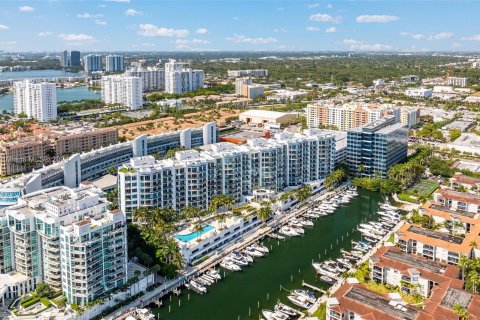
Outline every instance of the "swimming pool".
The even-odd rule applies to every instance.
[[[188,242],[211,230],[215,229],[216,228],[210,225],[206,225],[206,226],[201,229],[201,230],[187,234],[175,235],[175,238],[183,242]]]

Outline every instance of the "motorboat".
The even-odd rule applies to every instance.
[[[202,293],[206,293],[207,291],[207,289],[205,287],[193,280],[192,279],[189,283],[190,288],[194,290]]]
[[[249,263],[242,257],[240,257],[235,255],[231,255],[228,257],[224,259],[228,259],[231,262],[240,266],[248,266]]]
[[[304,226],[298,221],[293,219],[289,221],[288,224],[290,227],[301,228]]]
[[[240,271],[242,270],[241,267],[229,261],[224,259],[220,264],[221,267],[227,270],[232,271]]]
[[[304,230],[303,228],[290,226],[291,229],[296,233],[300,235],[304,234]]]
[[[295,295],[296,295],[300,296],[305,297],[306,300],[313,303],[316,301],[316,297],[315,297],[314,293],[308,290],[298,289],[294,289],[293,291]]]
[[[261,252],[257,250],[250,246],[247,246],[243,252],[248,255],[254,257],[262,257],[264,254]]]
[[[217,270],[213,269],[210,269],[206,271],[205,274],[209,275],[209,276],[214,278],[218,280],[222,279],[220,274]]]
[[[242,253],[238,251],[233,251],[230,256],[233,257],[239,258],[243,258],[245,260],[249,263],[253,263],[254,261],[253,257],[250,256]]]
[[[308,309],[314,304],[310,302],[302,296],[297,295],[295,294],[291,294],[293,295],[289,295],[288,298],[292,303],[300,307],[306,309]]]
[[[284,227],[280,228],[279,233],[280,233],[287,236],[299,236],[299,233],[298,233],[290,227],[288,226],[282,226]]]
[[[303,224],[301,225],[308,227],[313,227],[314,225],[315,224],[311,221],[307,219],[302,219],[298,221]]]
[[[280,312],[287,315],[287,316],[294,317],[298,316],[298,312],[294,309],[282,303],[277,303],[275,306],[274,310],[278,312]]]
[[[318,278],[324,282],[329,284],[333,284],[334,282],[335,281],[331,278],[325,275],[322,275]]]
[[[258,251],[265,253],[269,253],[269,249],[265,246],[261,244],[257,243],[250,246],[252,247],[252,248]]]
[[[264,309],[263,311],[262,309],[262,315],[268,320],[288,320],[289,316],[283,313],[276,311],[272,311]]]

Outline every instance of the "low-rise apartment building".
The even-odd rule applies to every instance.
[[[229,78],[233,78],[250,76],[255,77],[267,77],[268,75],[268,70],[264,69],[253,69],[251,70],[228,70],[227,73]]]
[[[470,232],[474,226],[480,224],[480,213],[453,210],[434,202],[426,202],[418,212],[423,216],[427,216],[432,218],[433,223],[440,227],[439,231],[442,231],[457,235],[464,235]]]
[[[16,141],[6,141],[0,142],[0,176],[6,176],[19,173],[26,173],[33,169],[37,169],[49,164],[54,160],[70,154],[85,152],[118,143],[118,132],[116,128],[89,129],[77,128],[72,130],[68,129],[62,130],[46,130],[38,136],[34,137],[26,138]]]
[[[439,285],[461,289],[463,285],[463,281],[458,279],[459,273],[459,269],[455,266],[433,261],[423,257],[402,252],[398,247],[388,247],[384,246],[377,251],[369,260],[372,281],[382,284],[386,284],[395,287],[399,287],[401,291],[407,294],[419,294],[425,298],[430,296],[432,288]]]
[[[464,174],[460,173],[456,173],[449,179],[451,184],[451,188],[458,190],[459,188],[463,188],[469,191],[473,191],[477,193],[480,188],[480,179],[464,175]]]
[[[435,286],[432,290],[431,296],[425,300],[423,309],[407,304],[398,293],[380,294],[370,290],[363,284],[356,283],[355,279],[348,279],[346,283],[326,300],[326,320],[436,320],[458,320],[459,316],[455,311],[457,305],[464,309],[471,319],[480,319],[480,295],[471,294],[463,290],[446,286]]]
[[[441,188],[434,192],[433,197],[434,201],[448,209],[464,212],[480,213],[480,195],[469,193],[460,192],[455,190]]]
[[[427,98],[432,96],[432,89],[425,88],[419,87],[421,88],[410,88],[406,89],[405,94],[407,96],[412,97],[423,98]]]
[[[463,237],[452,235],[451,234],[430,229],[426,229],[406,222],[399,230],[395,232],[395,241],[404,252],[420,255],[431,260],[442,262],[455,265],[458,265],[461,254],[469,257],[476,256],[471,244],[474,242],[479,243],[480,239],[480,225],[476,225]]]

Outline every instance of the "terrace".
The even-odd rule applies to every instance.
[[[425,229],[415,226],[410,226],[408,230],[410,232],[425,236],[431,238],[447,242],[452,243],[459,245],[461,245],[464,240],[463,238],[450,235],[445,233],[437,232],[431,230]]]
[[[415,320],[419,312],[419,311],[407,305],[397,302],[389,300],[381,296],[372,294],[372,292],[368,290],[357,287],[352,287],[348,293],[344,296],[358,303],[366,306],[372,309],[397,318],[404,320]]]

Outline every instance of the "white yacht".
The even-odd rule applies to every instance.
[[[274,310],[285,314],[291,317],[295,317],[298,316],[298,312],[294,309],[282,303],[277,303]]]
[[[287,236],[299,236],[299,233],[298,233],[290,227],[288,226],[282,226],[284,227],[280,228],[279,233],[280,233]]]
[[[193,280],[192,279],[189,283],[190,287],[191,288],[196,291],[198,291],[202,293],[206,293],[207,291],[207,289],[206,288],[195,281]]]
[[[293,295],[289,295],[288,298],[292,303],[300,307],[306,309],[308,309],[314,304],[310,302],[302,296],[297,295],[295,294],[291,294]]]
[[[263,257],[264,255],[265,254],[255,249],[251,246],[247,246],[244,251],[244,253],[250,256],[255,257]]]
[[[255,245],[254,243],[251,247],[256,250],[264,253],[269,253],[269,249],[265,246],[261,244],[257,243]]]
[[[240,271],[242,270],[241,267],[224,259],[220,264],[220,266],[227,270],[232,271]]]

